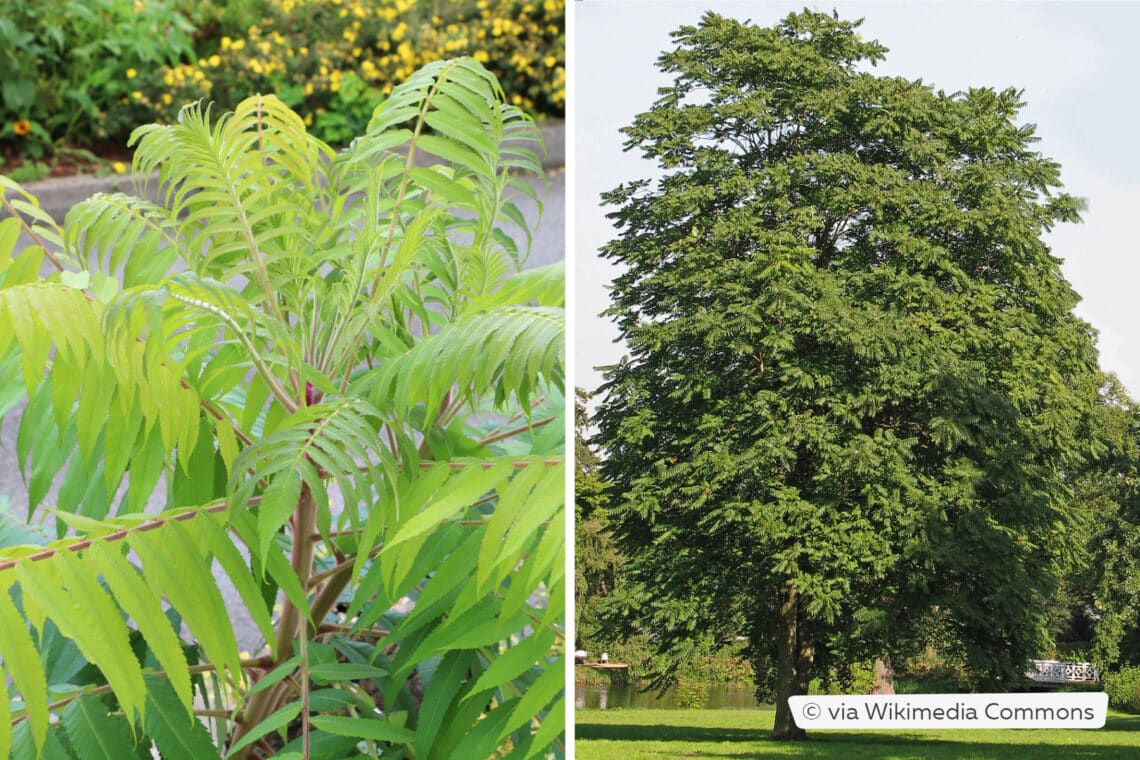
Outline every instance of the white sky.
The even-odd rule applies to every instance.
[[[1048,239],[1055,255],[1064,259],[1063,272],[1083,299],[1076,312],[1098,329],[1102,368],[1117,373],[1134,398],[1140,397],[1140,334],[1134,327],[1140,303],[1140,260],[1137,241],[1140,213],[1140,47],[1134,32],[1140,25],[1140,3],[925,2],[641,2],[588,0],[574,3],[572,37],[571,183],[574,376],[576,385],[593,391],[602,381],[594,367],[616,362],[624,353],[611,322],[595,316],[609,304],[605,286],[614,272],[595,252],[616,234],[599,205],[599,194],[627,180],[655,175],[655,166],[635,152],[623,153],[619,130],[656,99],[656,88],[670,81],[653,66],[659,53],[670,47],[669,32],[684,24],[696,24],[705,10],[768,26],[806,5],[828,13],[834,7],[844,19],[866,18],[860,34],[883,43],[890,51],[875,72],[918,78],[950,93],[972,86],[1024,88],[1023,121],[1037,124],[1037,150],[1061,163],[1064,188],[1089,202],[1083,224],[1058,227]]]

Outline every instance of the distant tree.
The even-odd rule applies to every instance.
[[[588,393],[576,388],[575,403],[575,616],[576,647],[589,649],[605,645],[599,637],[601,624],[599,618],[600,607],[617,586],[617,576],[624,559],[616,546],[606,515],[608,500],[607,486],[598,473],[599,459],[587,441],[590,424],[587,406],[590,397]]]
[[[610,311],[632,354],[608,371],[598,418],[602,476],[611,484],[611,520],[627,553],[624,614],[650,634],[674,669],[709,643],[748,633],[758,673],[772,665],[777,708],[775,738],[798,738],[786,698],[805,693],[817,659],[888,654],[905,644],[933,613],[990,688],[1013,680],[1047,640],[1045,605],[1066,568],[1073,511],[1068,476],[1085,461],[1098,376],[1092,329],[1071,314],[1078,300],[1040,236],[1058,222],[1079,220],[1080,201],[1061,191],[1058,164],[1033,151],[1034,127],[1017,123],[1021,92],[980,88],[950,95],[917,81],[868,73],[887,48],[858,36],[856,23],[805,10],[765,29],[707,13],[698,26],[681,27],[657,66],[676,78],[626,130],[628,144],[664,170],[662,179],[629,182],[603,196],[621,233],[602,253],[625,270],[614,282]]]
[[[1129,396],[1114,376],[1105,381],[1096,415],[1095,434],[1101,445],[1097,454],[1074,478],[1074,494],[1083,518],[1077,529],[1083,538],[1075,548],[1080,552],[1078,570],[1065,577],[1061,593],[1054,603],[1054,619],[1059,639],[1091,644],[1092,655],[1102,669],[1140,664],[1140,408]]]

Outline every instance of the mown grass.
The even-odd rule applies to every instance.
[[[1081,760],[1115,758],[1140,758],[1140,716],[1109,710],[1105,728],[1097,730],[1034,729],[1030,730],[854,731],[815,731],[803,742],[772,742],[769,737],[775,712],[768,710],[577,710],[575,724],[577,760],[641,760],[664,758],[755,758],[772,757],[904,760],[988,760],[1010,758],[1021,760]]]

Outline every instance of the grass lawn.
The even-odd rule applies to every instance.
[[[577,710],[575,719],[576,753],[577,760],[638,760],[665,758],[746,758],[769,757],[912,760],[978,760],[1002,758],[1061,760],[1098,758],[1140,758],[1140,716],[1109,710],[1105,728],[1097,730],[1047,729],[1010,730],[874,731],[813,731],[807,741],[780,743],[768,740],[774,717],[773,710],[645,710]]]

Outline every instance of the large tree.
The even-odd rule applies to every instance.
[[[935,613],[991,689],[1015,678],[1046,637],[1044,605],[1066,567],[1066,534],[1072,518],[1067,479],[1085,456],[1088,420],[1098,384],[1093,330],[1071,314],[1078,299],[1041,236],[1057,222],[1078,220],[1080,201],[1061,191],[1058,164],[1034,151],[1034,127],[1017,123],[1022,93],[982,88],[948,95],[922,82],[868,72],[887,49],[858,35],[858,24],[805,10],[768,29],[706,13],[699,25],[682,27],[657,65],[675,79],[626,130],[627,146],[660,165],[660,179],[629,182],[604,195],[620,234],[602,253],[625,268],[613,285],[611,314],[630,349],[630,357],[608,370],[598,421],[604,473],[616,501],[610,516],[631,559],[626,568],[631,624],[649,633],[675,665],[708,643],[748,633],[758,663],[771,662],[777,691],[776,738],[800,737],[787,705],[787,696],[805,693],[817,659],[892,652]]]
[[[1081,512],[1079,570],[1067,575],[1051,612],[1058,639],[1082,645],[1092,643],[1092,657],[1103,671],[1121,665],[1140,665],[1140,479],[1140,406],[1130,399],[1116,377],[1107,377],[1096,414],[1095,433],[1100,445],[1098,455],[1074,475],[1074,495]]]

